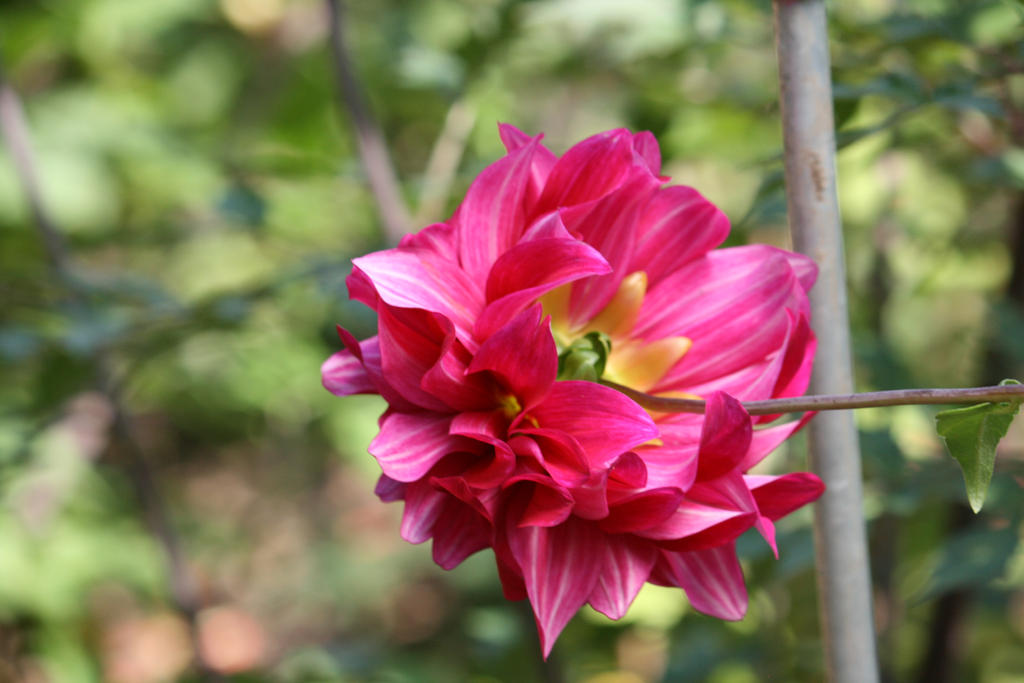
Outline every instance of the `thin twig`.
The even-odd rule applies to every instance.
[[[61,278],[66,278],[69,272],[68,263],[68,253],[60,233],[44,209],[33,156],[29,141],[29,137],[24,110],[20,99],[5,77],[3,66],[0,64],[0,126],[5,144],[10,152],[16,172],[23,189],[33,221],[36,226],[53,267]]]
[[[953,389],[910,389],[835,395],[815,395],[744,402],[743,406],[750,415],[771,415],[798,412],[837,410],[906,405],[937,404],[944,405],[1015,401],[1024,400],[1024,385],[996,385],[992,386]],[[701,414],[705,412],[705,401],[697,399],[677,399],[654,396],[608,381],[602,383],[621,392],[646,409],[667,413],[688,413]]]
[[[455,101],[451,106],[429,157],[423,176],[423,181],[414,221],[416,225],[425,225],[441,218],[451,185],[454,179],[469,136],[476,122],[476,107],[463,98]]]
[[[390,159],[383,134],[365,102],[362,88],[349,59],[344,34],[344,8],[341,0],[326,0],[329,22],[330,42],[340,102],[354,124],[358,148],[383,224],[385,234],[390,243],[395,244],[410,231],[411,222],[399,186],[396,173]]]
[[[95,357],[96,378],[100,389],[110,402],[115,412],[114,428],[121,440],[128,458],[126,470],[141,507],[148,528],[163,550],[168,568],[171,597],[176,609],[183,615],[189,625],[197,669],[205,681],[219,681],[223,679],[205,662],[200,645],[197,616],[201,606],[195,582],[181,547],[181,542],[173,526],[145,454],[120,395],[120,389],[106,356],[101,350]],[[72,259],[60,231],[50,217],[44,206],[21,99],[5,77],[0,63],[0,126],[4,140],[14,159],[15,169],[25,193],[36,229],[45,246],[52,270],[69,286],[69,296],[81,303],[86,298],[69,276],[73,269]]]

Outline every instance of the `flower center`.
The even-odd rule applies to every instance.
[[[589,353],[594,344],[581,343],[596,332],[610,342],[610,352],[593,366],[604,370],[597,376],[642,391],[649,391],[679,362],[692,345],[690,338],[675,336],[649,341],[638,338],[633,334],[647,290],[647,274],[642,271],[636,271],[624,277],[617,291],[605,307],[589,321],[582,324],[573,322],[569,314],[569,301],[571,285],[562,286],[550,292],[540,299],[545,312],[552,317],[552,332],[562,358],[570,359],[570,363],[560,362],[560,370],[567,366],[575,367],[580,354],[572,354],[574,348]]]

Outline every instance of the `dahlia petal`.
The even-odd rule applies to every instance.
[[[448,453],[459,450],[460,444],[458,437],[449,436],[450,416],[427,413],[403,413],[391,412],[383,417],[379,433],[372,441],[368,450],[377,460],[386,476],[400,482],[411,482],[421,478]]]
[[[469,366],[469,373],[476,373],[485,370],[495,373],[501,380],[504,386],[515,395],[524,410],[529,410],[543,399],[554,382],[557,373],[558,357],[556,346],[550,330],[550,318],[541,323],[541,306],[536,305],[520,313],[507,324],[483,342]]]
[[[489,455],[482,455],[477,458],[477,463],[462,474],[469,485],[479,488],[487,488],[498,486],[515,471],[516,456],[510,447],[501,436],[507,423],[505,418],[500,410],[481,412],[466,412],[458,414],[452,419],[449,431],[451,435],[465,437],[491,446]]]
[[[382,502],[393,502],[403,499],[406,485],[391,478],[386,475],[382,474],[379,478],[374,491]]]
[[[630,451],[623,454],[614,462],[609,470],[609,478],[617,484],[629,489],[639,489],[647,485],[648,473],[644,460],[637,453]]]
[[[636,241],[636,225],[643,207],[658,189],[658,180],[645,171],[631,177],[619,188],[596,202],[562,209],[561,214],[568,230],[579,234],[586,243],[596,248],[612,267],[612,272],[603,276],[589,278],[575,283],[570,296],[570,323],[575,327],[581,327],[600,312],[617,292],[634,253]]]
[[[580,204],[597,199],[616,189],[634,168],[634,155],[632,145],[632,136],[626,129],[616,129],[595,135],[578,143],[565,152],[557,161],[551,171],[535,211],[538,215],[558,208]]]
[[[479,515],[453,499],[449,499],[433,527],[432,557],[435,563],[447,570],[453,569],[472,554],[489,547],[492,535],[490,524]]]
[[[377,393],[376,386],[365,369],[361,361],[346,349],[333,354],[322,364],[321,369],[322,384],[327,390],[336,395],[341,396],[356,394],[362,394]]]
[[[424,482],[415,482],[406,486],[403,516],[400,528],[400,533],[403,539],[414,544],[422,543],[431,537],[435,524],[440,517],[449,498],[448,494],[438,490]]]
[[[373,253],[354,259],[353,277],[359,271],[372,282],[375,291],[381,300],[394,307],[420,309],[439,314],[450,320],[464,341],[469,339],[474,319],[483,306],[483,296],[479,281],[471,278],[469,274],[448,258],[437,257],[425,251],[408,249],[392,249]]]
[[[453,225],[446,223],[434,223],[414,233],[409,233],[403,236],[398,244],[400,249],[424,251],[431,253],[442,259],[450,260],[455,253],[457,233]]]
[[[405,399],[386,381],[383,373],[379,338],[374,336],[359,342],[346,330],[338,325],[337,331],[348,352],[360,360],[370,380],[375,386],[377,391],[388,403],[391,409],[405,412],[416,411],[419,407]]]
[[[539,464],[555,482],[563,486],[571,487],[580,485],[587,480],[590,470],[584,453],[578,442],[571,436],[558,430],[537,428],[524,428],[520,426],[509,440],[510,445],[517,455],[531,458]]]
[[[781,250],[793,269],[803,290],[806,292],[810,290],[816,281],[818,275],[819,269],[814,260],[803,254],[786,250]]]
[[[608,517],[600,521],[599,525],[602,530],[610,534],[631,533],[659,525],[676,512],[683,498],[683,492],[677,488],[665,487],[664,488],[652,489],[633,494],[616,501],[611,501]]]
[[[419,386],[427,393],[439,399],[451,408],[459,411],[476,410],[497,404],[493,382],[484,376],[468,374],[468,363],[473,359],[454,334],[448,334],[442,344],[440,353],[436,363],[423,375]]]
[[[816,351],[816,340],[813,332],[810,328],[808,317],[803,314],[793,314],[795,318],[792,332],[787,342],[783,362],[771,396],[778,397],[798,396],[805,392],[809,383]]]
[[[374,310],[378,308],[379,297],[373,284],[367,275],[354,266],[352,270],[346,278],[346,283],[349,293],[350,299],[361,302]]]
[[[573,498],[567,489],[554,483],[546,475],[530,473],[510,477],[504,487],[509,488],[518,484],[526,484],[517,488],[529,492],[529,501],[519,519],[518,526],[539,526],[550,527],[561,523],[567,519],[573,508]]]
[[[728,219],[725,214],[691,187],[673,186],[660,189],[648,206],[638,224],[639,238],[629,271],[643,270],[647,273],[651,287],[658,283],[667,275],[672,273],[721,244],[727,236],[730,228]]]
[[[540,142],[544,135],[532,138],[513,126],[499,122],[499,135],[508,152],[513,152],[527,145],[536,140],[537,144],[531,163],[529,184],[526,195],[526,206],[534,206],[558,158]]]
[[[804,414],[800,419],[774,426],[753,431],[751,445],[747,453],[737,467],[739,471],[745,472],[759,463],[771,452],[792,435],[808,423],[816,413],[810,412]]]
[[[430,477],[429,483],[436,488],[446,491],[456,498],[473,508],[483,518],[489,522],[493,522],[497,511],[499,492],[497,488],[477,489],[470,486],[463,475]]]
[[[780,250],[759,245],[718,250],[687,265],[664,279],[648,293],[642,308],[635,333],[648,340],[669,336],[684,336],[693,340],[693,345],[683,360],[659,383],[659,387],[692,386],[724,376],[764,359],[781,348],[790,326],[786,308],[797,309],[806,304],[806,296],[797,284],[796,277]]]
[[[447,403],[422,388],[422,379],[435,364],[440,356],[443,342],[451,333],[451,326],[448,321],[424,310],[396,308],[382,302],[378,310],[378,324],[382,374],[393,389],[405,399],[424,409],[446,412],[450,409]]]
[[[652,540],[663,541],[679,540],[712,530],[722,532],[721,539],[724,543],[735,536],[730,536],[737,525],[742,527],[735,535],[750,527],[753,522],[753,515],[738,509],[730,509],[708,505],[690,500],[684,499],[667,519],[653,527],[636,531],[635,535]]]
[[[771,520],[777,520],[808,503],[815,501],[821,496],[825,489],[824,483],[814,473],[804,472],[796,472],[779,476],[747,475],[744,479],[755,499],[762,515]]]
[[[752,430],[750,416],[737,400],[725,393],[716,392],[707,397],[705,415],[698,456],[697,481],[717,478],[734,469],[747,453],[751,442]]]
[[[659,432],[650,417],[642,408],[619,392],[595,383],[582,381],[559,381],[554,383],[546,399],[532,411],[531,415],[542,427],[562,430],[574,437],[592,464],[599,466],[610,464],[617,456],[657,436]]]
[[[477,320],[474,331],[478,338],[486,338],[545,293],[568,282],[610,272],[610,266],[601,254],[591,246],[573,239],[542,238],[520,243],[499,258],[487,280],[488,304]]]
[[[482,457],[476,465],[465,471],[463,476],[467,484],[478,489],[488,489],[499,486],[504,482],[514,473],[516,466],[516,457],[510,447],[504,442],[499,442],[494,444],[490,457]]]
[[[746,614],[748,599],[741,566],[736,556],[734,544],[730,544],[693,552],[663,552],[659,566],[674,585],[683,588],[690,602],[695,609],[705,614],[726,620],[734,621],[741,620]]]
[[[739,471],[733,470],[714,480],[700,482],[688,491],[688,495],[701,502],[712,505],[719,505],[725,507],[734,507],[753,516],[754,525],[777,557],[778,556],[774,526],[771,520],[761,514],[757,502]]]
[[[647,486],[675,486],[685,491],[695,482],[697,474],[699,441],[702,427],[701,416],[680,414],[670,421],[663,419],[657,422],[660,445],[638,447],[637,452],[642,458],[647,469]]]
[[[511,550],[521,571],[536,619],[544,658],[548,656],[558,635],[571,618],[588,599],[598,581],[605,557],[605,535],[592,524],[571,517],[564,523],[554,527],[513,527],[508,529],[508,539]]]
[[[573,280],[610,272],[609,264],[599,251],[587,243],[573,239],[544,238],[521,242],[498,258],[488,277],[485,290],[487,301],[492,302],[510,294],[524,290],[533,291],[538,287],[546,287],[544,291]]]
[[[462,267],[462,273],[476,282],[483,282],[496,259],[510,248],[518,241],[526,221],[524,199],[530,177],[533,157],[539,143],[531,141],[484,169],[471,184],[463,201],[451,219],[458,232],[459,262]]]
[[[578,518],[588,520],[601,520],[606,518],[610,511],[608,500],[608,469],[603,468],[592,471],[584,481],[570,488],[574,502],[573,515]]]
[[[658,550],[654,546],[627,536],[621,536],[607,539],[605,557],[598,581],[588,599],[589,604],[596,610],[614,620],[620,619],[626,612],[647,579],[658,556]]]
[[[648,131],[642,131],[633,135],[633,147],[635,152],[644,162],[652,175],[659,176],[661,169],[661,160],[660,149],[656,139],[652,133]]]

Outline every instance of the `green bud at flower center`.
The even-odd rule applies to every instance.
[[[608,357],[611,352],[611,338],[606,334],[599,331],[591,331],[571,344],[558,356],[558,380],[580,380],[596,382],[601,379],[604,372]]]

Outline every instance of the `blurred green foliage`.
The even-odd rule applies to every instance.
[[[741,539],[752,604],[747,620],[731,625],[694,614],[680,592],[648,589],[618,625],[586,611],[569,625],[546,668],[540,665],[533,626],[522,605],[505,604],[487,553],[446,574],[397,536],[397,506],[380,504],[371,492],[377,467],[365,452],[383,404],[373,398],[334,399],[319,386],[318,365],[337,346],[335,322],[364,337],[374,328],[371,314],[348,302],[343,280],[351,257],[384,245],[348,118],[337,109],[320,0],[9,0],[0,7],[0,51],[8,78],[25,100],[47,208],[69,241],[74,261],[70,282],[54,275],[34,227],[7,150],[0,158],[0,680],[137,683],[194,679],[187,627],[171,603],[164,552],[142,521],[109,399],[96,385],[98,358],[106,358],[200,586],[199,631],[207,660],[237,681],[472,681],[486,683],[537,680],[586,682],[823,680],[808,510],[781,524],[778,562],[756,538]],[[501,153],[496,121],[543,133],[556,151],[595,131],[622,125],[654,131],[673,180],[696,186],[734,219],[732,242],[786,243],[771,12],[769,0],[381,0],[349,3],[347,32],[353,56],[419,225],[446,217],[475,173]],[[860,0],[831,6],[840,177],[860,389],[970,385],[1024,375],[1024,7],[1018,0]],[[1008,682],[1024,680],[1024,546],[1021,542],[1024,429],[1017,421],[1001,448],[984,514],[966,515],[959,473],[933,432],[930,409],[904,408],[860,412],[882,669],[889,680]],[[799,439],[765,463],[768,468],[801,469]]]

